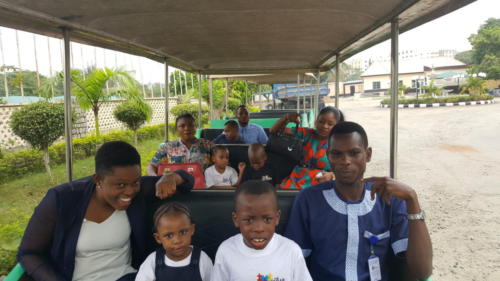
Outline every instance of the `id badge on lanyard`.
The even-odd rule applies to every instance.
[[[371,254],[368,259],[368,264],[370,277],[370,281],[378,281],[382,280],[380,264],[379,258],[375,255],[374,249],[374,245],[378,242],[378,237],[374,235],[373,235],[369,237],[370,244],[370,248]]]

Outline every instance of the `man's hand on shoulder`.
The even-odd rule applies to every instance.
[[[390,203],[389,197],[392,196],[400,200],[406,201],[408,203],[418,202],[416,193],[413,188],[401,182],[395,180],[389,177],[371,177],[367,178],[363,178],[363,182],[374,182],[371,191],[371,199],[374,200],[374,196],[376,192],[387,204],[391,204]]]

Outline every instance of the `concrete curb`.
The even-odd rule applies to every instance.
[[[479,101],[458,102],[452,103],[442,103],[422,104],[400,104],[399,103],[398,108],[419,108],[440,107],[461,106],[479,105],[490,104],[491,104],[495,102],[494,100],[483,100]],[[383,108],[390,108],[390,105],[385,104],[381,104],[380,107]]]

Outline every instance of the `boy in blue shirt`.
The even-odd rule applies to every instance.
[[[216,144],[244,144],[244,143],[239,137],[238,132],[239,128],[237,122],[233,120],[228,120],[224,125],[224,132],[215,138],[213,141]]]

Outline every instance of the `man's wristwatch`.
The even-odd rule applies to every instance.
[[[424,210],[421,210],[421,212],[416,214],[408,214],[407,216],[408,220],[425,220],[425,214]]]

